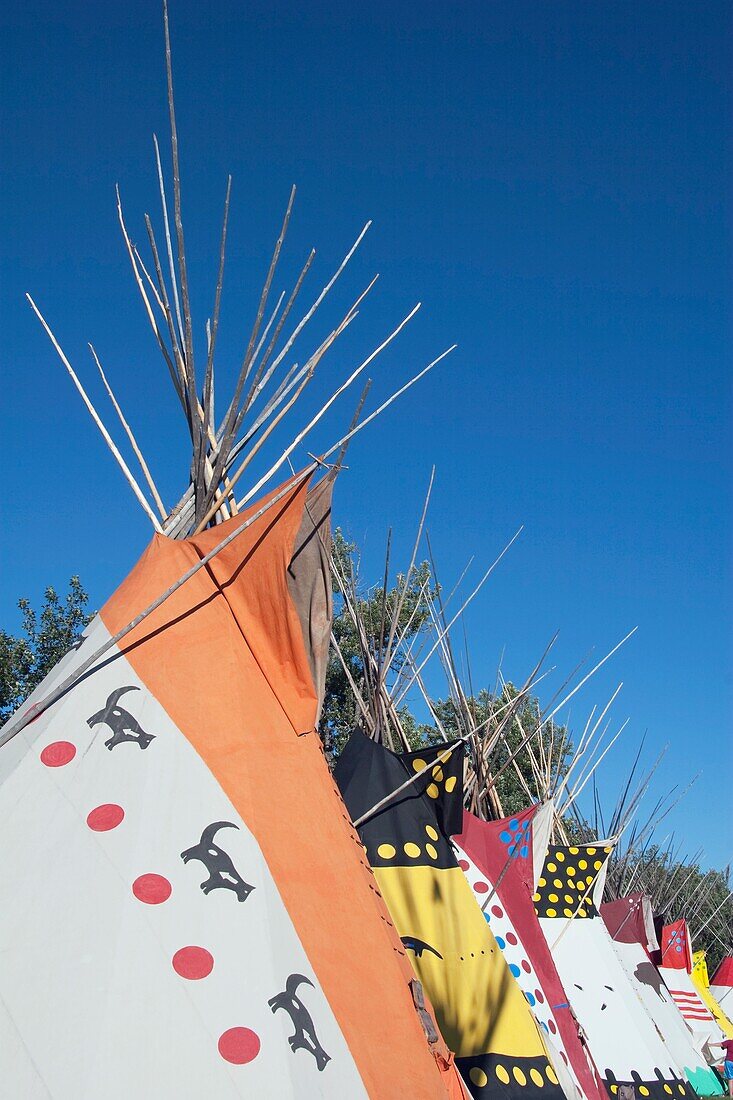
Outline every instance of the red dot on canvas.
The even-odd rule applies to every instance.
[[[90,811],[87,817],[87,825],[94,831],[104,832],[115,828],[121,823],[125,816],[124,811],[118,804],[103,804]]]
[[[248,1028],[242,1027],[234,1027],[224,1032],[219,1039],[218,1048],[220,1055],[227,1061],[236,1065],[246,1064],[254,1059],[259,1053],[261,1044],[259,1038],[255,1032]]]
[[[468,862],[464,860],[460,860],[459,863],[459,867],[466,873],[469,869],[469,864]]]
[[[540,989],[535,989],[535,998],[540,1004],[544,1003],[544,995]]]
[[[522,969],[527,973],[531,973],[531,966],[528,960],[524,959],[521,963]]]
[[[66,765],[73,759],[76,754],[76,748],[72,743],[65,741],[56,741],[45,747],[39,756],[43,764],[49,767],[58,767]]]
[[[482,881],[474,882],[473,889],[478,893],[487,893],[489,888],[487,883]]]
[[[555,1034],[557,1030],[556,1026],[553,1020],[551,1018],[548,1022],[548,1026],[551,1033]]]
[[[493,915],[499,918],[503,917],[503,910],[498,905],[494,905],[491,909]]]
[[[153,873],[149,873],[138,877],[134,882],[132,886],[133,893],[138,900],[147,904],[159,904],[166,901],[170,897],[172,890],[170,882],[163,876]]]
[[[567,1055],[566,1055],[564,1051],[560,1051],[561,1056],[567,1066],[569,1064]]]
[[[518,941],[516,935],[512,932],[506,932],[506,938],[507,942],[512,945],[517,945]]]
[[[207,977],[212,971],[214,964],[214,959],[210,952],[204,948],[197,946],[188,946],[178,950],[173,956],[172,961],[173,968],[181,977],[191,980],[197,980]]]

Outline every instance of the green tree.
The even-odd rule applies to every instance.
[[[724,956],[730,953],[733,934],[733,899],[730,895],[730,869],[704,871],[698,863],[669,859],[659,846],[653,844],[643,853],[632,853],[626,877],[632,888],[648,893],[656,903],[658,914],[670,922],[685,917],[691,935],[693,950],[704,950],[709,973],[711,977]]]
[[[334,580],[334,603],[333,634],[343,658],[343,663],[332,647],[327,670],[324,702],[320,725],[325,748],[330,759],[336,758],[360,719],[360,711],[349,680],[350,675],[361,695],[365,693],[364,655],[357,630],[338,583]],[[397,611],[405,581],[405,574],[398,574],[392,586],[379,585],[362,592],[357,589],[356,600],[357,617],[364,626],[369,651],[375,659],[381,660],[388,644],[391,623]],[[391,662],[389,673],[391,678],[400,672],[405,649],[425,627],[429,614],[425,597],[428,592],[434,597],[436,590],[432,583],[429,563],[424,562],[413,569],[400,611],[396,634],[404,634],[404,644]],[[333,556],[336,569],[349,585],[352,577],[352,563],[356,548],[355,544],[347,541],[338,527],[333,536]],[[425,737],[437,738],[437,730],[419,724],[405,706],[399,709],[400,721],[411,745],[416,748],[425,743]]]
[[[65,600],[61,600],[53,587],[46,587],[43,605],[39,615],[31,606],[30,601],[24,598],[17,602],[22,614],[22,635],[17,637],[0,628],[0,722],[8,719],[67,651],[94,616],[86,610],[89,597],[77,576],[71,576]]]
[[[533,737],[528,749],[521,746],[541,722],[539,701],[529,693],[518,700],[519,690],[508,681],[499,694],[483,689],[465,699],[465,706],[470,716],[470,727],[479,729],[480,739],[499,728],[511,712],[511,719],[507,721],[498,744],[491,754],[490,767],[502,809],[507,816],[520,812],[534,799],[544,796],[549,777],[565,773],[574,748],[564,727],[543,726],[538,736]],[[433,702],[433,710],[449,738],[463,736],[467,731],[467,723],[461,716],[454,700],[450,698]],[[530,750],[537,763],[537,774],[530,758]]]

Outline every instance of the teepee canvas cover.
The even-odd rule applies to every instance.
[[[723,1011],[729,1016],[733,1011],[733,956],[729,955],[720,963],[710,983],[710,991]]]
[[[579,1037],[577,1024],[542,932],[531,900],[547,849],[553,806],[549,802],[543,806],[534,806],[510,818],[487,822],[464,810],[462,833],[452,839],[458,848],[459,862],[499,946],[535,1016],[570,1072],[576,1089],[588,1100],[597,1100],[606,1095]]]
[[[714,996],[711,990],[707,968],[705,951],[700,950],[693,952],[691,977],[703,1000],[727,1038],[733,1038],[733,1024]]]
[[[638,893],[601,905],[601,914],[612,940],[614,949],[650,1016],[663,1035],[665,1043],[697,1093],[702,1096],[722,1094],[723,1089],[716,1075],[706,1063],[699,1045],[695,1044],[692,1033],[681,1014],[651,958],[651,954],[658,950],[651,902],[648,896]]]
[[[536,1024],[459,867],[449,837],[461,830],[462,806],[463,745],[434,746],[419,752],[397,755],[358,732],[352,735],[337,764],[335,775],[353,820],[357,823],[375,877],[398,932],[435,1011],[440,1029],[473,1096],[516,1100],[540,1096],[556,1100],[563,1096]],[[416,774],[419,778],[359,825],[359,819]],[[450,757],[437,764],[435,757],[450,750]]]
[[[723,1037],[722,1030],[702,996],[691,975],[693,960],[689,933],[685,919],[681,919],[662,928],[660,973],[663,977],[669,991],[688,1025],[702,1043],[719,1044]]]
[[[441,1070],[439,1042],[431,1050],[408,987],[412,975],[377,895],[361,849],[327,769],[315,724],[317,700],[301,618],[312,611],[310,643],[320,645],[318,578],[305,567],[319,555],[292,555],[303,526],[306,484],[300,483],[200,570],[60,698],[0,749],[0,873],[5,884],[0,924],[0,1058],[3,1096],[21,1098],[238,1097],[447,1097],[461,1094],[455,1070]],[[179,542],[156,535],[134,569],[88,628],[85,637],[38,689],[32,707],[219,542],[228,529],[225,524]]]
[[[615,1096],[622,1085],[631,1085],[639,1096],[666,1100],[694,1095],[632,987],[617,955],[597,908],[601,900],[611,845],[599,841],[594,844],[573,846],[550,845],[534,898],[536,912],[573,1010],[586,1036],[593,1059],[611,1094]]]

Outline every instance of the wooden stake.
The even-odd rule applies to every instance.
[[[93,345],[89,343],[89,347],[100,374],[103,383],[138,460],[160,514],[163,521],[167,518],[167,513],[140,448],[133,433],[109,384]]]
[[[162,528],[135,479],[117,448],[68,360],[30,294],[26,293],[26,297],[45,330],[94,421],[120,467],[125,477],[146,514],[151,521],[156,531],[162,534]]]

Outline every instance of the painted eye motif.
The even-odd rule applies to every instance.
[[[417,958],[421,957],[424,951],[429,951],[437,957],[442,960],[443,956],[434,948],[421,939],[411,936],[402,936],[401,941],[407,950],[412,950]]]

